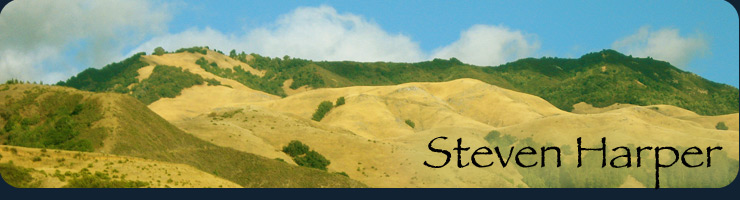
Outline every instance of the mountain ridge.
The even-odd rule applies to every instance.
[[[208,59],[196,61],[191,65],[199,66],[211,76],[225,80],[233,80],[249,88],[282,97],[297,93],[283,88],[310,90],[317,88],[368,85],[393,85],[411,82],[438,82],[466,78],[472,78],[505,88],[540,96],[562,110],[572,111],[575,104],[583,102],[599,107],[605,107],[616,103],[646,106],[658,104],[674,105],[705,115],[720,115],[738,112],[738,89],[728,85],[714,82],[677,68],[668,63],[650,58],[634,58],[612,50],[589,53],[576,59],[556,58],[525,58],[494,67],[482,67],[465,64],[454,58],[446,60],[442,59],[412,63],[333,61],[313,61],[288,57],[278,58],[265,57],[255,54],[236,53],[232,51],[228,57],[207,47],[192,47],[193,51],[179,50],[175,54],[188,54],[193,61],[199,57]],[[133,93],[124,88],[139,83],[137,70],[156,63],[151,63],[153,55],[149,56],[139,53],[121,62],[112,64],[100,69],[88,69],[66,81],[61,81],[56,85],[67,86],[90,91],[110,91],[122,93]],[[97,75],[107,78],[92,79]],[[190,71],[200,69],[189,67]]]

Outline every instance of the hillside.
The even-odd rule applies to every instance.
[[[461,169],[450,167],[434,169],[422,165],[423,161],[439,162],[439,155],[424,148],[434,137],[464,138],[464,145],[473,147],[494,145],[519,146],[526,144],[533,146],[558,145],[573,153],[576,137],[583,137],[585,141],[593,141],[606,136],[611,144],[662,146],[719,145],[725,147],[726,154],[718,154],[715,161],[725,168],[697,171],[680,168],[662,176],[688,177],[709,187],[722,186],[732,180],[737,171],[738,143],[737,114],[718,116],[702,116],[674,106],[643,106],[625,105],[614,109],[594,111],[581,114],[562,111],[539,97],[502,88],[473,79],[461,79],[452,81],[433,83],[416,82],[390,86],[362,86],[315,89],[275,100],[244,103],[220,107],[193,117],[168,119],[173,124],[197,137],[218,145],[273,158],[287,159],[287,155],[273,151],[285,146],[292,140],[300,140],[333,161],[328,170],[346,172],[350,177],[373,187],[604,187],[635,186],[652,187],[651,171],[646,169],[623,171],[609,175],[611,171],[601,171],[599,167],[578,170],[584,174],[569,174],[563,170],[529,170],[512,167],[469,168]],[[319,122],[309,119],[322,101],[333,101],[343,96],[347,103],[331,109]],[[693,184],[686,179],[672,179],[662,187],[689,187]],[[713,126],[720,122],[727,123],[731,130],[718,130]],[[572,166],[575,158],[571,152],[562,158]],[[437,145],[452,148],[455,140],[447,140]],[[155,112],[177,109],[175,105],[161,108]],[[563,175],[567,177],[542,181],[547,177]],[[472,152],[463,152],[463,158],[469,158]],[[412,121],[414,126],[407,125],[406,120]],[[594,179],[586,185],[584,179]],[[512,142],[500,144],[498,140]],[[187,97],[175,97],[173,101]]]
[[[48,188],[71,187],[121,187],[184,188],[192,187],[201,188],[237,188],[242,186],[184,164],[176,164],[139,158],[97,153],[86,153],[74,151],[67,151],[9,146],[0,146],[0,152],[3,156],[0,160],[0,168],[11,168],[0,171],[5,181],[15,187],[33,187]],[[15,182],[9,177],[13,168],[28,172],[29,178]]]
[[[738,88],[715,83],[651,58],[634,58],[609,50],[587,54],[578,59],[528,58],[495,67],[480,67],[465,64],[454,58],[414,63],[376,63],[311,61],[287,57],[271,58],[232,51],[229,56],[208,48],[194,47],[160,55],[137,54],[137,58],[80,74],[58,84],[89,90],[126,93],[108,104],[117,106],[115,116],[126,120],[122,127],[150,127],[132,130],[124,129],[115,131],[122,138],[105,140],[100,151],[164,161],[179,161],[247,187],[237,163],[229,159],[211,158],[211,154],[258,155],[298,170],[299,161],[281,150],[295,140],[300,141],[330,161],[327,172],[342,173],[371,187],[654,187],[652,168],[634,168],[623,170],[605,170],[600,167],[573,168],[575,139],[581,136],[586,141],[597,141],[602,137],[609,137],[609,143],[630,146],[677,146],[680,150],[692,146],[723,146],[725,150],[713,156],[720,167],[693,169],[678,167],[661,172],[663,177],[676,177],[665,180],[663,187],[721,187],[733,180],[738,170]],[[539,170],[531,170],[514,167],[467,168],[463,170],[451,167],[433,169],[420,164],[426,161],[438,163],[439,155],[425,148],[432,139],[440,136],[452,138],[435,144],[452,148],[456,138],[464,138],[466,147],[493,146],[512,147],[554,145],[564,148],[564,162],[571,167]],[[152,140],[132,140],[139,134],[157,138]],[[97,73],[109,79],[84,78]],[[469,158],[472,152],[467,150],[461,156]],[[587,154],[587,160],[596,158],[595,154]],[[161,152],[188,152],[179,154]]]
[[[145,56],[142,52],[119,63],[114,63],[100,69],[88,69],[70,79],[57,84],[90,91],[113,91],[123,93],[136,93],[125,89],[143,80],[139,73],[151,73],[145,66],[162,65],[177,66],[202,76],[223,82],[228,80],[233,89],[245,87],[282,97],[301,91],[319,88],[329,88],[353,86],[393,85],[411,82],[436,82],[467,78],[477,79],[504,88],[539,96],[563,110],[571,111],[576,103],[585,102],[600,108],[617,103],[640,105],[652,105],[661,104],[677,106],[704,115],[718,115],[734,113],[738,111],[739,90],[731,86],[710,81],[689,72],[682,71],[666,62],[645,58],[634,58],[612,50],[590,53],[576,59],[550,58],[527,58],[494,67],[482,67],[465,64],[454,58],[448,60],[438,59],[416,63],[394,63],[382,62],[366,63],[346,61],[313,61],[289,57],[271,58],[258,55],[232,52],[227,56],[206,48],[194,47],[158,56]],[[181,88],[167,88],[178,95]],[[152,100],[138,98],[147,104]]]
[[[4,144],[40,148],[90,151],[142,158],[171,163],[185,164],[233,182],[245,187],[362,187],[362,184],[340,175],[328,173],[323,171],[290,165],[283,162],[211,144],[183,132],[152,112],[143,104],[130,96],[110,93],[90,93],[62,87],[21,84],[0,85],[0,99],[3,103],[2,117],[0,124],[6,127],[3,131],[0,139]]]

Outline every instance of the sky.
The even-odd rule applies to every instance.
[[[738,13],[729,3],[717,0],[697,1],[583,1],[577,0],[555,1],[500,1],[484,0],[462,1],[424,0],[379,0],[367,1],[345,0],[273,1],[107,0],[73,0],[63,1],[22,0],[9,3],[0,13],[0,82],[12,78],[49,83],[65,80],[89,67],[99,68],[142,51],[150,54],[155,47],[161,46],[170,51],[185,47],[206,46],[227,52],[231,49],[275,57],[289,56],[314,60],[337,60],[415,62],[433,59],[455,57],[466,63],[482,66],[495,66],[527,57],[554,57],[577,58],[587,53],[608,49],[614,49],[628,55],[664,60],[683,70],[692,72],[710,80],[738,87],[739,68]]]

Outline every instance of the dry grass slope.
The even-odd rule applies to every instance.
[[[252,154],[214,145],[183,132],[150,110],[143,104],[132,97],[121,94],[97,94],[79,91],[67,88],[52,86],[39,86],[54,90],[64,90],[85,95],[100,96],[94,100],[99,101],[105,116],[103,121],[112,132],[108,136],[103,147],[97,149],[97,151],[119,155],[143,158],[166,162],[185,164],[234,182],[245,187],[364,187],[363,184],[340,175],[327,173],[323,171],[299,167],[275,160],[266,158]],[[18,96],[27,90],[36,86],[28,86],[22,85],[3,92],[4,99],[13,96]]]
[[[602,137],[607,137],[610,144],[665,146],[721,145],[732,159],[738,159],[738,134],[736,126],[737,114],[718,116],[703,116],[672,106],[642,106],[618,105],[607,108],[590,108],[588,112],[581,108],[572,113],[560,110],[538,97],[501,88],[473,79],[461,79],[442,83],[410,83],[392,86],[363,86],[317,89],[294,94],[282,99],[237,104],[215,109],[192,118],[172,120],[173,124],[206,141],[271,158],[287,158],[278,150],[292,140],[302,141],[332,161],[328,171],[347,173],[352,178],[374,187],[527,187],[518,171],[513,167],[469,168],[458,170],[451,167],[432,169],[421,165],[425,161],[440,163],[440,155],[429,151],[426,146],[434,137],[445,136],[452,139],[437,142],[438,146],[453,148],[456,138],[463,138],[466,146],[476,147],[489,145],[483,138],[493,129],[519,139],[532,138],[540,144],[575,146],[576,137],[583,137],[585,141],[597,141]],[[339,97],[346,97],[346,104],[331,110],[320,123],[309,120],[319,102],[332,101]],[[627,177],[623,186],[636,187],[648,185]],[[713,128],[717,121],[726,121],[731,130],[723,131]],[[230,117],[208,117],[211,112],[216,116],[239,109],[243,111]],[[406,118],[415,122],[415,128],[411,128],[405,122]],[[467,151],[462,156],[469,158],[472,152]],[[574,159],[571,155],[563,159]]]

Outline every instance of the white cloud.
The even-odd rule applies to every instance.
[[[239,33],[229,35],[207,27],[203,29],[192,28],[179,33],[164,35],[150,39],[130,53],[143,51],[150,52],[157,46],[161,46],[168,50],[194,46],[207,46],[224,51],[235,49],[239,51],[252,52],[273,57],[289,56],[314,60],[332,60],[416,62],[437,57],[442,58],[456,57],[464,62],[479,65],[496,65],[532,55],[539,47],[539,43],[530,41],[531,37],[519,31],[499,26],[476,25],[463,32],[459,40],[448,46],[440,48],[430,55],[422,51],[417,43],[405,35],[388,33],[377,24],[351,13],[338,13],[334,8],[327,6],[318,7],[302,7],[282,16],[270,25]]]
[[[435,50],[432,57],[446,59],[454,56],[463,62],[483,66],[494,66],[525,57],[530,56],[539,48],[539,44],[536,40],[530,39],[520,31],[514,31],[502,26],[476,25],[461,33],[460,39],[447,46]]]
[[[691,60],[703,55],[708,52],[707,42],[701,35],[685,37],[680,36],[678,29],[665,28],[655,31],[651,31],[649,27],[645,26],[639,29],[635,34],[626,37],[613,43],[612,48],[619,51],[636,56],[643,57],[651,56],[655,59],[667,61],[677,67],[685,69]]]
[[[161,46],[169,50],[185,47],[196,46],[207,46],[224,51],[235,49],[275,57],[288,56],[316,60],[388,61],[409,62],[423,60],[424,56],[417,44],[408,37],[400,34],[390,34],[381,29],[379,25],[352,14],[340,14],[334,8],[326,6],[298,8],[281,17],[272,25],[255,29],[238,35],[227,35],[207,27],[202,30],[190,29],[180,33],[165,35],[151,39],[134,50],[150,52],[154,47]]]
[[[146,36],[153,33],[165,32],[164,25],[170,18],[166,7],[153,5],[147,1],[139,0],[129,0],[87,1],[83,0],[61,1],[25,0],[11,2],[5,7],[0,15],[0,29],[3,33],[0,37],[0,81],[12,78],[18,78],[28,80],[42,80],[46,82],[54,82],[72,75],[81,68],[92,66],[99,67],[122,58],[121,51],[128,45],[139,42]],[[72,66],[81,64],[86,66]]]

